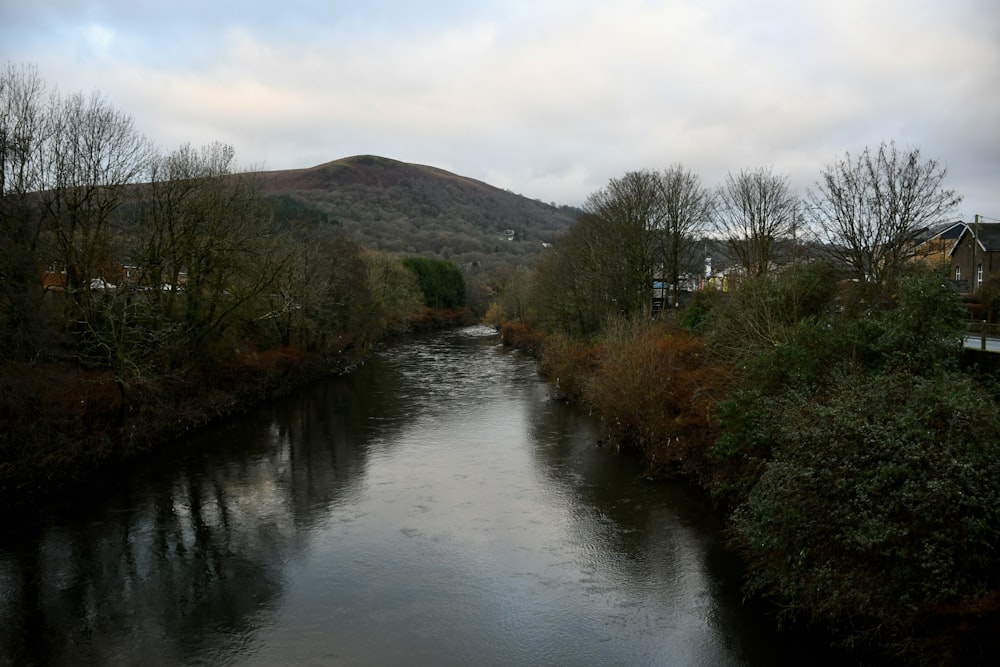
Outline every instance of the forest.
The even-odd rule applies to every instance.
[[[558,245],[506,285],[490,314],[507,344],[534,352],[558,397],[584,405],[603,420],[603,444],[639,455],[651,478],[680,478],[702,490],[727,520],[729,540],[746,561],[747,596],[767,603],[781,622],[817,625],[870,661],[899,660],[906,664],[983,664],[996,654],[1000,596],[1000,414],[996,376],[963,353],[963,330],[969,311],[937,263],[926,261],[920,242],[937,223],[946,222],[960,197],[944,186],[945,170],[937,161],[890,142],[831,162],[804,199],[794,195],[786,179],[765,168],[740,170],[714,190],[682,166],[629,172],[590,196],[582,219]],[[725,281],[698,283],[690,278],[704,265],[705,236],[731,265]],[[662,305],[653,299],[658,283],[673,292]]]

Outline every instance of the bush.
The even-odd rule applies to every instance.
[[[553,383],[555,398],[577,402],[582,399],[585,384],[590,380],[596,364],[597,348],[583,344],[562,333],[556,333],[546,337],[542,346],[539,360],[541,373]]]
[[[725,296],[723,292],[713,289],[707,289],[694,292],[690,303],[682,310],[680,317],[680,326],[693,333],[701,334],[709,322],[709,317],[712,312],[721,305]]]
[[[749,589],[779,599],[791,615],[802,613],[829,622],[847,633],[846,639],[875,638],[902,648],[920,614],[940,604],[981,597],[1000,583],[1000,448],[994,435],[1000,430],[1000,408],[967,377],[945,371],[929,378],[898,371],[877,374],[857,373],[840,375],[823,395],[792,394],[776,403],[773,420],[773,456],[746,502],[734,515],[733,531],[750,564]]]
[[[793,268],[778,276],[766,276],[742,279],[734,291],[701,316],[699,328],[707,338],[714,354],[727,359],[738,365],[743,365],[759,355],[791,342],[801,333],[804,325],[812,326],[830,321],[834,316],[837,283],[835,272],[822,262]]]
[[[713,492],[725,504],[742,503],[770,455],[775,428],[782,418],[774,413],[781,400],[803,400],[827,391],[830,384],[845,372],[934,374],[955,367],[959,358],[961,306],[955,294],[933,274],[911,275],[899,284],[895,293],[876,293],[866,284],[844,283],[837,293],[823,284],[823,267],[814,267],[810,272],[788,275],[778,282],[767,279],[748,281],[713,315],[712,352],[734,361],[739,389],[719,406],[721,435],[712,452],[717,467]],[[793,301],[799,304],[793,318],[788,304]],[[878,309],[867,309],[861,304],[877,304]]]
[[[709,452],[711,475],[707,482],[708,489],[717,504],[730,509],[745,501],[766,467],[774,440],[774,425],[773,402],[757,390],[744,388],[735,390],[730,396],[717,405],[716,429],[718,437]]]
[[[450,261],[435,258],[417,257],[411,257],[403,260],[404,266],[413,272],[423,293],[426,305],[431,308],[456,309],[464,306],[466,299],[466,285],[461,271]]]
[[[619,445],[638,449],[650,465],[659,472],[699,473],[703,471],[707,444],[712,438],[711,415],[721,385],[728,376],[720,367],[707,363],[703,340],[662,323],[639,320],[616,320],[610,327],[605,337],[593,379],[585,388],[585,401],[603,417],[606,437]]]
[[[545,338],[543,333],[520,321],[512,322],[507,321],[500,325],[500,330],[501,340],[504,346],[511,347],[525,351],[532,355],[537,355],[541,349]]]
[[[883,316],[884,336],[880,344],[891,366],[921,372],[941,366],[954,369],[960,355],[966,312],[958,296],[939,274],[930,273],[911,277],[903,282],[894,296],[894,307],[887,310]]]

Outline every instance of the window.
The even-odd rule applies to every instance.
[[[983,280],[983,265],[979,264],[977,268],[977,288],[982,286]]]
[[[956,266],[955,271],[955,281],[960,281],[961,279],[961,266]]]

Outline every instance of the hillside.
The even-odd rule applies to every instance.
[[[573,224],[579,211],[569,207],[556,207],[491,186],[485,183],[428,166],[405,163],[377,156],[354,156],[305,169],[264,172],[267,189],[274,198],[277,220],[282,223],[327,225],[347,232],[368,247],[400,254],[444,257],[467,269],[474,267],[491,271],[504,266],[529,266],[547,243],[565,233]]]

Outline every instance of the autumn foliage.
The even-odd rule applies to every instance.
[[[719,366],[709,360],[702,340],[665,323],[619,321],[611,327],[598,356],[595,372],[585,391],[585,400],[603,417],[606,438],[618,446],[638,449],[657,473],[703,473],[706,449],[713,439],[712,412],[725,374]]]

